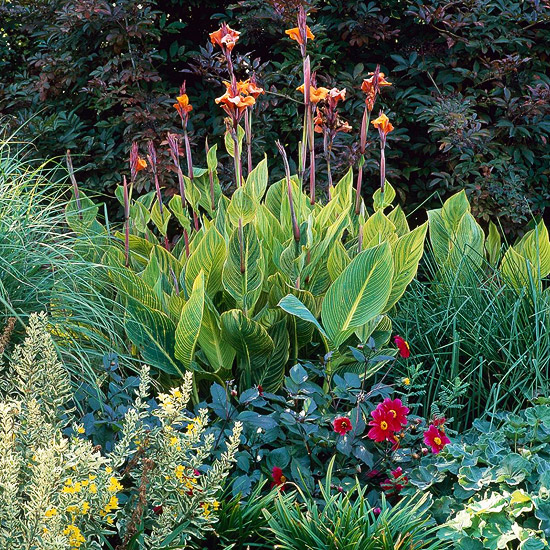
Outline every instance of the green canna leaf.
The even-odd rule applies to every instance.
[[[335,348],[339,347],[355,330],[382,313],[390,295],[393,272],[393,263],[390,246],[387,241],[377,246],[366,250],[358,254],[344,270],[331,286],[323,301],[321,311],[321,318],[327,334]]]
[[[237,227],[233,232],[230,239],[228,254],[222,272],[222,280],[225,290],[235,299],[237,306],[241,308],[247,313],[252,310],[260,295],[264,278],[263,258],[259,240],[253,224],[245,225],[241,230]]]
[[[201,270],[204,272],[206,292],[212,297],[223,288],[222,283],[222,272],[227,253],[225,240],[220,234],[214,225],[211,225],[201,237],[197,245],[187,261],[185,277],[186,287],[190,289],[194,281]]]
[[[196,346],[200,331],[203,317],[205,299],[204,280],[204,273],[201,271],[196,278],[193,284],[193,288],[189,299],[183,306],[178,324],[175,331],[175,357],[182,362],[185,368],[191,368]]]

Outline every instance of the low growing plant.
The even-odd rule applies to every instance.
[[[458,440],[446,446],[440,454],[423,458],[420,465],[410,473],[410,486],[403,492],[412,494],[417,490],[431,493],[435,501],[430,511],[442,526],[438,538],[458,549],[497,549],[519,548],[523,550],[547,548],[550,532],[550,407],[546,399],[540,398],[539,403],[516,414],[505,412],[496,413],[474,423],[474,427]]]
[[[380,507],[374,508],[369,502],[366,492],[366,488],[357,483],[344,493],[334,490],[331,480],[333,461],[329,464],[326,482],[320,485],[321,502],[303,494],[304,504],[292,503],[281,497],[275,500],[275,511],[265,513],[271,530],[277,541],[277,546],[284,550],[299,550],[303,549],[334,550],[344,548],[363,550],[395,550],[395,548],[435,549],[444,548],[444,543],[436,538],[433,523],[428,511],[429,501],[427,496],[414,500],[404,499],[391,508],[384,499]]]

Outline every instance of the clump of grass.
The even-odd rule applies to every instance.
[[[455,272],[439,273],[433,260],[428,253],[423,260],[423,274],[413,282],[399,304],[393,317],[397,331],[406,334],[411,344],[412,351],[411,364],[422,363],[424,393],[423,398],[425,411],[433,401],[437,402],[449,381],[460,380],[467,389],[459,399],[460,411],[455,420],[457,429],[466,426],[486,412],[498,409],[517,410],[538,395],[548,395],[550,370],[550,314],[547,291],[541,291],[536,281],[521,289],[511,288],[502,278],[498,270],[487,264],[481,269],[475,269],[465,260]]]
[[[112,351],[124,354],[125,346],[122,337],[122,314],[117,314],[117,306],[109,297],[98,274],[98,266],[85,255],[86,248],[77,236],[67,230],[64,212],[70,189],[68,178],[58,178],[65,171],[61,163],[54,160],[42,163],[31,160],[23,160],[20,153],[14,153],[9,141],[0,142],[0,326],[4,326],[10,317],[16,317],[20,334],[32,312],[47,311],[56,343],[65,363],[78,381],[83,379],[93,383],[96,378],[93,368],[101,364],[101,356]]]

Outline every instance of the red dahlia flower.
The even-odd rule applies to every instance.
[[[438,454],[450,441],[443,429],[438,429],[435,425],[431,424],[426,432],[424,432],[424,443],[429,446],[434,454]]]
[[[410,348],[408,342],[400,336],[396,335],[394,338],[394,342],[396,346],[397,346],[401,357],[405,358],[409,358],[410,356]]]
[[[368,437],[376,442],[389,441],[394,441],[394,432],[396,431],[391,428],[392,422],[394,422],[393,416],[380,408],[378,407],[370,413],[374,420],[369,422],[369,426],[372,426],[368,433]]]
[[[343,436],[348,432],[352,430],[353,428],[352,424],[349,418],[345,417],[336,417],[333,422],[333,428],[335,432]]]
[[[283,473],[282,469],[280,467],[274,466],[271,471],[273,481],[271,484],[271,488],[278,487],[282,490],[284,490],[284,486],[287,480]]]
[[[392,400],[387,398],[377,407],[386,413],[389,419],[390,427],[393,431],[399,431],[408,423],[407,415],[409,412],[409,408],[405,407],[400,399]]]

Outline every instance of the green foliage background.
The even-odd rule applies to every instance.
[[[357,132],[362,108],[361,79],[379,62],[395,86],[381,98],[397,128],[389,140],[388,178],[401,192],[401,198],[412,205],[459,188],[466,188],[472,197],[474,214],[500,218],[510,227],[545,209],[549,201],[550,157],[547,146],[550,129],[550,79],[547,71],[550,7],[545,1],[470,0],[454,2],[381,0],[349,2],[342,0],[319,0],[310,7],[310,23],[317,39],[309,46],[320,83],[348,88],[344,114]],[[131,140],[159,139],[177,123],[170,100],[185,77],[195,110],[191,118],[196,155],[203,151],[203,136],[223,132],[223,113],[213,103],[225,74],[217,54],[208,44],[208,35],[223,19],[242,32],[236,66],[240,77],[253,69],[270,92],[264,99],[255,128],[257,150],[273,149],[276,136],[289,144],[299,140],[297,92],[299,52],[281,30],[294,25],[297,0],[274,1],[244,0],[231,5],[221,2],[122,0],[113,5],[100,0],[7,2],[0,9],[0,111],[12,129],[28,120],[20,135],[34,141],[41,154],[62,154],[67,147],[81,154],[82,176],[94,190],[111,189],[119,182]],[[339,143],[335,167],[342,173],[357,160],[356,133]],[[375,186],[378,146],[370,143],[366,167]]]

